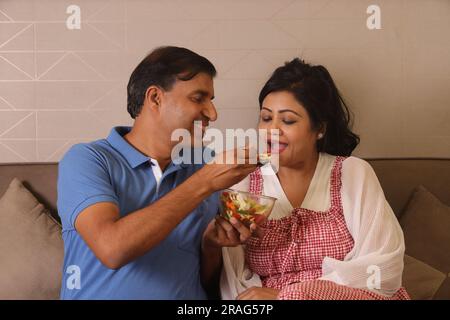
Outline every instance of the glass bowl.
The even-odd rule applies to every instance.
[[[232,189],[226,189],[221,192],[219,210],[221,216],[228,220],[233,217],[240,221],[248,227],[253,223],[260,225],[268,218],[271,213],[276,200],[276,198],[268,196],[252,194],[252,193],[240,191]]]

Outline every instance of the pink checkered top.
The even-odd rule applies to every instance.
[[[263,226],[265,233],[263,238],[252,237],[246,244],[246,258],[250,269],[260,275],[264,286],[281,289],[283,287],[292,283],[318,279],[322,274],[322,261],[326,257],[342,260],[353,247],[353,239],[347,228],[344,218],[340,195],[341,181],[340,177],[343,157],[336,157],[331,174],[330,192],[331,206],[327,211],[317,212],[302,208],[295,208],[291,215],[277,220],[268,220]],[[263,187],[263,177],[259,169],[250,175],[250,192],[262,195]]]
[[[308,285],[303,287],[308,290],[309,297],[316,299],[330,299],[337,298],[376,299],[383,297],[368,291],[345,287],[326,281],[314,281],[322,276],[322,263],[325,257],[329,257],[339,260],[343,260],[353,247],[354,241],[347,227],[344,217],[341,199],[341,168],[345,157],[336,157],[331,173],[330,193],[331,205],[327,211],[313,211],[303,208],[295,208],[291,215],[278,219],[268,220],[261,226],[264,230],[263,238],[251,237],[246,244],[246,260],[250,269],[261,277],[263,286],[282,290],[279,299],[307,299],[305,290],[299,290],[301,284]],[[263,177],[259,169],[250,175],[250,192],[261,195],[263,191]]]

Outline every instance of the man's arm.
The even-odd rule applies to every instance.
[[[108,202],[97,203],[83,210],[78,216],[75,222],[76,229],[100,261],[109,268],[116,269],[141,256],[159,243],[193,210],[207,197],[213,192],[207,185],[198,181],[200,177],[194,174],[182,184],[157,201],[146,207],[131,213],[124,217],[120,216],[119,209],[115,204]]]
[[[251,236],[253,232],[258,233],[259,230],[256,224],[250,225],[250,229],[234,218],[230,218],[230,223],[218,215],[208,226],[205,231],[202,238],[201,273],[201,278],[202,284],[208,294],[211,298],[218,299],[220,298],[220,287],[219,285],[223,262],[222,257],[222,247],[233,247],[245,243]]]
[[[201,256],[201,273],[200,273],[202,285],[205,290],[211,299],[220,299],[220,291],[219,284],[223,261],[222,258],[222,249],[223,248],[205,245],[202,241]]]
[[[109,268],[116,269],[143,255],[166,238],[171,231],[203,200],[216,191],[234,184],[242,179],[255,169],[255,165],[243,164],[226,165],[212,164],[204,167],[195,173],[184,182],[160,199],[146,207],[121,217],[117,205],[109,202],[100,202],[86,208],[78,215],[75,221],[75,228],[100,261]]]

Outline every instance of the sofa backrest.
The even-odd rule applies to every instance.
[[[422,185],[444,203],[450,207],[450,159],[424,159],[404,158],[402,159],[373,159],[367,160],[371,165],[376,173],[388,201],[396,215],[400,217],[415,187],[419,185]]]
[[[379,179],[387,199],[397,216],[399,217],[405,206],[414,188],[421,184],[438,197],[445,204],[450,205],[450,159],[409,159],[367,159],[376,173]],[[0,164],[0,196],[5,192],[11,180],[15,177],[19,178],[51,212],[53,216],[59,220],[56,209],[57,189],[56,191],[57,171],[57,163],[31,163],[29,164]]]

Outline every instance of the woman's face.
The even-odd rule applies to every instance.
[[[308,114],[304,107],[297,101],[292,93],[284,91],[270,93],[266,96],[263,102],[259,122],[259,129],[264,129],[268,130],[268,149],[273,153],[279,153],[279,162],[280,166],[293,167],[307,159],[317,152],[316,145],[319,132],[312,129],[311,122]],[[271,133],[273,129],[279,129],[279,144],[272,143],[271,138]]]

